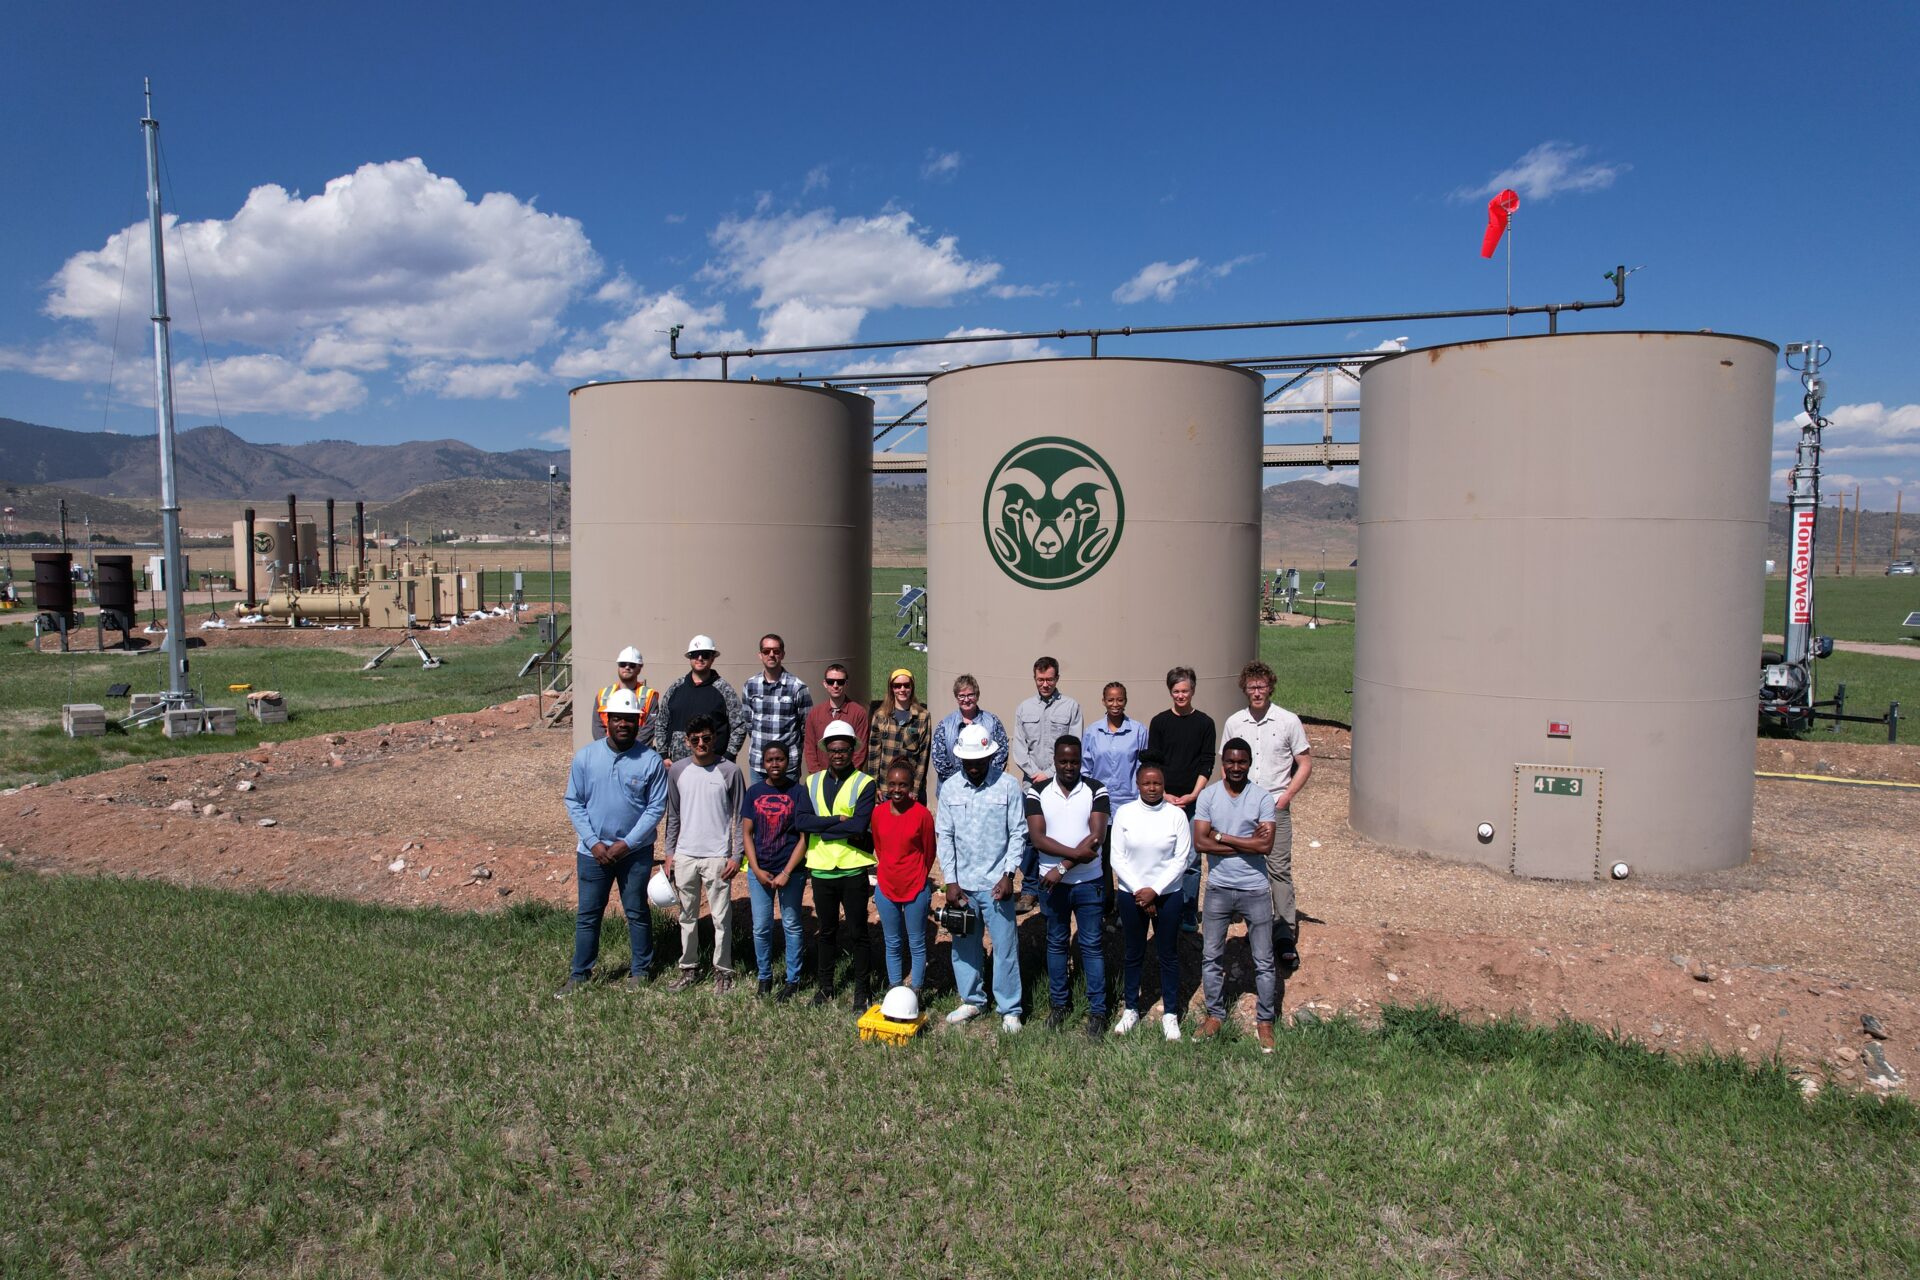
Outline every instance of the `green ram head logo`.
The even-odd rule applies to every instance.
[[[1092,577],[1106,564],[1118,546],[1124,519],[1124,500],[1114,472],[1099,455],[1080,442],[1060,437],[1041,437],[1024,442],[1008,452],[991,473],[985,495],[983,521],[988,546],[1000,567],[1015,580],[1040,590],[1068,587]]]

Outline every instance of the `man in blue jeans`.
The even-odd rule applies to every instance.
[[[652,866],[655,833],[667,806],[667,774],[659,754],[637,740],[641,708],[631,690],[616,689],[605,703],[607,736],[580,749],[572,761],[564,803],[578,838],[576,853],[578,911],[571,973],[554,995],[562,999],[589,983],[598,954],[602,918],[613,887],[617,884],[628,923],[631,960],[626,982],[631,990],[651,979],[652,949],[651,909],[646,890]]]
[[[1051,1007],[1048,1029],[1061,1030],[1068,1020],[1070,1001],[1069,953],[1075,921],[1088,1007],[1086,1034],[1097,1041],[1107,1033],[1108,1013],[1104,942],[1105,877],[1100,852],[1111,810],[1106,788],[1098,779],[1082,776],[1083,742],[1075,735],[1061,735],[1053,746],[1051,779],[1043,785],[1028,785],[1023,802],[1030,846],[1039,859],[1040,906],[1047,923],[1047,957]]]
[[[1026,843],[1022,792],[1010,774],[989,768],[1000,748],[981,724],[973,723],[960,729],[952,752],[962,767],[940,785],[935,821],[937,860],[946,875],[944,892],[947,903],[972,910],[992,940],[992,993],[1005,1033],[1018,1033],[1022,1028],[1021,1005],[1022,996],[1013,878]],[[980,927],[952,940],[952,965],[960,1002],[947,1016],[948,1023],[961,1024],[981,1014],[988,999],[983,981],[986,956]]]

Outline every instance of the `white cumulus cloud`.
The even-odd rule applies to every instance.
[[[546,380],[550,375],[536,365],[526,361],[510,363],[446,363],[431,361],[412,366],[402,380],[409,390],[433,392],[443,397],[457,399],[512,399],[518,397],[524,384]]]
[[[891,211],[870,217],[839,217],[829,208],[794,214],[764,212],[723,220],[710,236],[718,256],[702,273],[705,279],[755,291],[754,306],[763,313],[767,345],[807,345],[791,340],[796,333],[827,333],[826,342],[849,341],[868,312],[891,307],[943,305],[968,292],[989,286],[1001,272],[999,263],[969,260],[959,252],[956,236],[929,237],[905,211]]]
[[[1529,150],[1517,161],[1494,175],[1482,185],[1455,189],[1452,199],[1461,200],[1490,196],[1511,187],[1525,200],[1545,199],[1564,192],[1583,193],[1601,190],[1611,186],[1630,166],[1623,163],[1588,162],[1590,148],[1561,141],[1547,141]]]
[[[556,336],[561,311],[601,270],[578,221],[544,212],[510,194],[490,193],[473,200],[461,186],[415,158],[363,166],[304,199],[275,184],[256,187],[232,217],[188,222],[169,217],[165,230],[176,317],[184,317],[189,268],[197,315],[209,340],[312,353],[318,363],[370,370],[382,359],[505,358],[529,353]],[[114,233],[101,248],[75,254],[53,276],[45,309],[49,315],[109,329],[121,305],[121,265],[127,263],[126,297],[144,298],[149,290],[143,222]]]
[[[1117,303],[1130,304],[1151,299],[1162,302],[1171,301],[1181,287],[1203,265],[1199,258],[1188,258],[1176,264],[1163,261],[1152,262],[1140,269],[1136,274],[1113,291],[1112,297]]]
[[[683,325],[682,349],[746,346],[746,336],[740,330],[724,328],[725,308],[718,305],[702,307],[687,301],[676,290],[654,296],[639,295],[632,309],[589,332],[570,334],[562,352],[550,365],[553,375],[576,383],[592,379],[680,376],[706,376],[707,369],[697,361],[677,365],[670,357],[667,330],[676,324]]]
[[[928,181],[946,181],[954,177],[962,166],[963,158],[958,151],[940,152],[930,148],[921,167],[921,176]]]

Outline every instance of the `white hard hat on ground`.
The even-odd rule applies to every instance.
[[[820,741],[823,744],[836,738],[844,738],[857,741],[858,736],[850,724],[843,719],[835,719],[829,723],[821,734]]]
[[[990,758],[998,749],[982,725],[971,724],[962,727],[953,750],[955,756],[963,760],[974,760]]]
[[[912,987],[903,984],[890,988],[881,1005],[882,1016],[890,1020],[900,1022],[910,1022],[919,1018],[920,1008],[918,996]]]
[[[650,878],[647,888],[648,900],[653,907],[663,909],[669,908],[677,904],[677,893],[663,870],[656,870]]]
[[[703,634],[696,634],[689,641],[686,647],[685,654],[690,657],[697,653],[705,653],[718,654],[717,647],[711,637]]]
[[[617,688],[609,696],[602,709],[608,715],[628,715],[637,717],[643,713],[635,693],[625,688]]]
[[[627,646],[621,650],[616,660],[616,664],[625,664],[644,665],[644,660],[639,650],[633,646]]]

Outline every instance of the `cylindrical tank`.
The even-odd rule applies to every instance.
[[[42,612],[66,615],[74,612],[74,586],[72,576],[72,553],[62,552],[32,552],[34,571],[34,604],[36,609]]]
[[[1749,856],[1754,789],[1756,635],[1761,621],[1776,348],[1752,338],[1694,333],[1597,333],[1537,336],[1415,350],[1374,363],[1362,378],[1362,474],[1350,820],[1356,832],[1377,840],[1545,879],[1596,879],[1620,861],[1636,872],[1683,873],[1742,864]]]
[[[683,651],[693,634],[712,636],[720,652],[718,670],[738,690],[760,667],[757,642],[764,632],[778,632],[786,642],[786,665],[820,696],[820,680],[829,662],[849,665],[852,697],[866,698],[869,685],[872,520],[871,477],[872,402],[864,397],[815,387],[735,381],[669,380],[595,383],[571,391],[572,644],[575,683],[583,700],[614,677],[614,656],[626,645],[637,645],[645,657],[644,679],[660,691],[688,670]],[[590,718],[583,709],[574,718],[576,743],[590,741]]]
[[[101,555],[96,558],[96,573],[95,598],[102,611],[120,613],[130,622],[136,609],[136,589],[133,574],[133,559],[131,555]]]
[[[1033,694],[1032,662],[1044,654],[1061,663],[1061,689],[1078,700],[1089,723],[1100,715],[1102,686],[1115,679],[1128,686],[1131,714],[1144,721],[1166,706],[1165,673],[1177,664],[1197,672],[1196,704],[1220,722],[1239,705],[1237,673],[1257,652],[1262,469],[1262,378],[1242,368],[1186,361],[1101,358],[1000,363],[941,374],[929,384],[928,472],[929,702],[938,717],[951,711],[953,679],[970,672],[981,684],[981,705],[1007,721],[1018,703]]]

